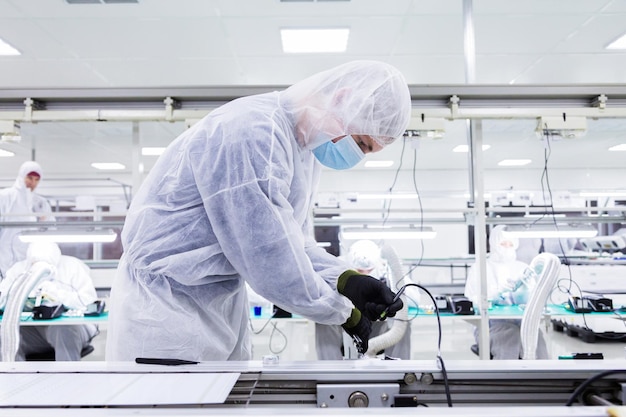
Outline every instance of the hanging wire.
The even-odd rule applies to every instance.
[[[437,353],[436,358],[441,367],[441,368],[448,407],[453,407],[447,373],[441,351],[442,333],[442,328],[440,315],[436,300],[430,292],[424,287],[418,284],[412,283],[407,283],[401,287],[399,291],[395,294],[394,300],[398,300],[407,287],[412,286],[416,287],[425,292],[429,297],[433,303],[437,320],[438,333],[437,348]],[[417,315],[409,319],[413,320]]]

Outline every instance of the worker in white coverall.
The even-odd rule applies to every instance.
[[[487,298],[492,305],[526,304],[531,291],[520,281],[529,264],[516,260],[516,250],[518,246],[518,239],[506,236],[505,231],[505,226],[499,225],[492,229],[489,238],[490,252],[486,260]],[[490,353],[493,359],[518,359],[523,356],[520,330],[521,326],[521,319],[489,319]],[[465,296],[478,306],[480,298],[480,278],[477,265],[475,263],[469,270],[465,288]],[[540,330],[536,354],[536,359],[548,359],[548,353],[543,335]],[[479,330],[476,326],[475,333],[476,344],[479,344]]]
[[[67,309],[85,312],[88,305],[97,300],[97,293],[91,278],[89,267],[79,259],[71,256],[62,255],[60,249],[56,243],[46,242],[35,242],[28,245],[26,260],[18,262],[7,271],[7,276],[0,284],[0,307],[5,307],[10,288],[17,280],[24,278],[30,267],[37,262],[45,262],[53,267],[51,277],[39,283],[30,295],[34,298],[39,296],[45,303],[56,304],[61,304]],[[56,325],[20,326],[20,344],[15,360],[24,360],[27,355],[48,353],[54,348],[54,356],[56,361],[77,361],[81,359],[81,353],[99,332],[98,326],[92,324],[70,325]]]
[[[245,282],[262,297],[281,308],[319,323],[343,325],[344,330],[367,345],[371,325],[387,308],[392,316],[402,307],[402,301],[393,302],[394,293],[376,278],[356,280],[357,272],[349,269],[349,265],[316,246],[312,231],[312,204],[322,165],[339,170],[355,166],[368,153],[378,151],[402,135],[410,119],[411,103],[409,88],[402,74],[389,64],[373,61],[353,61],[311,76],[281,91],[239,98],[216,109],[172,142],[156,163],[131,203],[122,234],[123,253],[111,291],[106,360],[133,360],[138,357],[175,358],[189,360],[248,360],[251,356],[248,303]]]
[[[56,220],[51,215],[51,207],[45,198],[37,194],[35,190],[40,183],[42,175],[42,168],[36,161],[26,161],[20,167],[15,183],[10,187],[0,190],[0,222],[20,222],[51,221]],[[26,228],[5,226],[0,225],[0,279],[6,276],[7,270],[14,264],[25,259],[28,244],[19,240],[19,234]]]

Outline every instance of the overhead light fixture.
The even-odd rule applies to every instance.
[[[512,237],[523,238],[586,238],[595,237],[598,233],[597,229],[589,225],[553,224],[534,224],[530,225],[512,225],[506,226],[504,233]]]
[[[610,151],[626,151],[626,144],[620,144],[618,145],[613,146],[607,149]]]
[[[623,236],[615,235],[609,236],[597,236],[592,238],[586,239],[582,239],[580,243],[583,247],[589,251],[597,250],[600,251],[615,251],[620,250],[626,248],[626,241]]]
[[[617,190],[615,191],[597,191],[581,192],[580,191],[579,196],[584,197],[626,197],[626,190]]]
[[[365,162],[364,166],[368,168],[385,168],[393,166],[394,162],[389,160],[376,161],[372,161],[370,160]]]
[[[165,151],[166,147],[142,147],[141,152],[142,156],[159,156]]]
[[[92,163],[91,166],[97,169],[104,170],[121,170],[127,168],[123,164],[113,162],[115,163]]]
[[[413,117],[411,118],[407,129],[404,134],[405,137],[414,137],[436,139],[441,139],[445,134],[445,119],[441,118],[426,117],[423,113],[420,117]]]
[[[8,56],[21,55],[21,54],[17,49],[10,45],[5,41],[1,39],[0,40],[0,55]]]
[[[500,166],[522,166],[530,164],[533,161],[529,159],[504,159],[506,160],[502,160],[497,164]]]
[[[12,157],[16,155],[12,152],[1,149],[0,150],[0,157]]]
[[[285,28],[280,30],[282,43],[283,52],[288,53],[332,53],[345,52],[347,48],[347,44],[350,32],[349,28],[301,28],[287,29]]]
[[[610,43],[606,46],[606,49],[626,49],[626,34],[624,34],[614,41]]]
[[[417,199],[419,194],[413,193],[375,193],[367,194],[357,193],[357,200],[369,200],[392,199]]]
[[[562,116],[550,117],[539,117],[536,129],[536,135],[540,138],[556,136],[569,139],[583,137],[587,130],[587,124],[586,117],[576,117],[568,116],[564,113]]]
[[[455,147],[454,147],[452,151],[455,152],[463,153],[467,153],[469,152],[469,148],[468,145],[459,145]],[[481,146],[483,151],[490,149],[490,145],[488,145],[485,144]]]
[[[112,229],[103,229],[101,230],[34,230],[22,231],[19,236],[19,240],[26,243],[39,242],[72,243],[108,243],[112,242],[117,238],[117,234]]]
[[[346,227],[341,230],[341,237],[347,240],[368,239],[432,239],[436,237],[436,232],[430,227],[415,227],[411,226],[407,227],[387,226],[366,226],[362,227]]]
[[[21,140],[20,126],[19,123],[13,120],[0,120],[0,142],[4,142],[19,143]]]

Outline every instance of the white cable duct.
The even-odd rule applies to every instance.
[[[388,331],[369,340],[369,346],[365,356],[371,358],[375,357],[377,353],[398,343],[404,335],[409,325],[408,318],[408,304],[404,294],[401,298],[403,302],[403,308],[397,312],[392,326]],[[394,249],[390,246],[386,244],[381,248],[381,256],[386,259],[391,270],[391,276],[389,280],[389,287],[395,290],[395,280],[399,279],[403,276],[402,265]]]
[[[2,362],[14,362],[19,346],[20,339],[19,330],[21,313],[28,296],[35,287],[42,281],[49,278],[54,271],[54,267],[49,263],[40,261],[33,264],[26,272],[19,276],[11,286],[8,292],[6,304],[0,328],[0,339],[2,358]]]
[[[536,284],[533,290],[524,312],[520,328],[523,353],[523,359],[528,359],[532,360],[536,359],[536,353],[538,341],[540,320],[547,300],[554,286],[560,270],[560,260],[556,255],[549,253],[541,253],[532,259],[528,272],[536,275]]]

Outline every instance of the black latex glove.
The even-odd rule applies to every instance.
[[[384,320],[387,316],[392,317],[403,307],[403,302],[399,299],[394,302],[394,298],[395,294],[383,283],[377,279],[367,275],[362,275],[353,270],[348,270],[341,274],[337,283],[337,288],[340,293],[350,299],[356,308],[371,321]],[[387,313],[381,318],[381,314],[388,309]]]
[[[371,321],[361,313],[357,308],[351,310],[352,312],[350,318],[342,326],[345,331],[352,337],[358,352],[364,354],[368,349],[368,344],[371,331]]]

